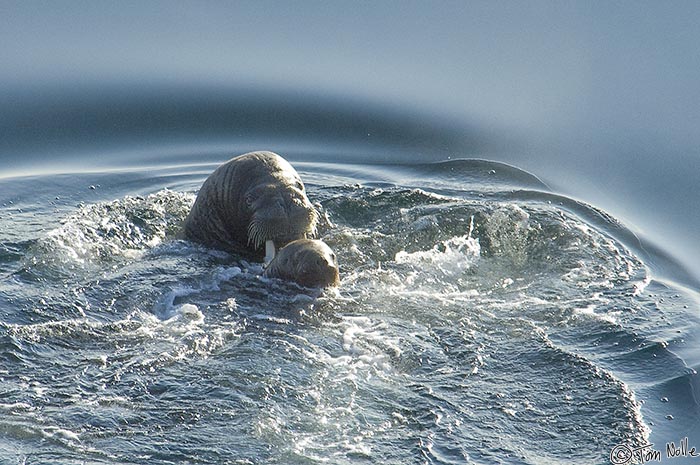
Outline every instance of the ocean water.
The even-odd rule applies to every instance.
[[[190,146],[175,157],[171,149],[153,150],[148,164],[134,164],[126,152],[122,166],[5,177],[0,184],[0,462],[9,464],[334,463],[438,464],[551,463],[609,463],[611,451],[619,455],[651,443],[666,456],[665,443],[700,439],[696,365],[698,295],[690,274],[662,272],[683,268],[600,209],[554,192],[535,176],[508,164],[466,158],[432,163],[355,164],[346,152],[283,152],[304,178],[309,196],[323,214],[319,235],[340,257],[340,288],[323,292],[261,277],[262,265],[177,239],[178,229],[207,174],[233,154],[227,150],[195,152]]]
[[[0,433],[0,465],[147,464],[559,464],[698,463],[700,446],[699,324],[700,294],[699,204],[700,148],[700,8],[698,2],[440,2],[281,2],[274,0],[223,2],[0,1]],[[261,277],[262,265],[178,239],[179,229],[203,181],[222,162],[250,150],[274,150],[289,160],[301,175],[322,219],[318,234],[339,257],[341,286],[323,292]]]

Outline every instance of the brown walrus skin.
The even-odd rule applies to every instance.
[[[306,195],[304,186],[297,172],[283,157],[271,152],[262,151],[248,153],[232,159],[220,166],[205,180],[183,225],[183,238],[214,248],[248,255],[255,258],[262,258],[266,240],[273,240],[276,249],[294,240],[314,235],[318,216],[316,211]]]
[[[270,278],[277,278],[295,282],[305,287],[324,287],[337,286],[339,282],[339,276],[337,259],[331,248],[327,244],[320,240],[301,239],[289,243],[277,253],[264,272],[263,276]]]

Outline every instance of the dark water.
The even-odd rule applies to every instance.
[[[697,457],[667,457],[683,440],[700,449],[698,318],[700,279],[696,180],[700,174],[697,27],[700,11],[695,3],[618,2],[613,5],[558,2],[445,2],[438,9],[421,2],[373,3],[372,8],[323,3],[298,6],[277,2],[116,4],[78,1],[65,4],[0,2],[0,373],[0,464],[292,464],[300,463],[473,464],[633,463],[637,449],[648,462],[696,463]],[[341,287],[324,293],[261,278],[262,265],[176,239],[179,227],[205,177],[231,156],[255,149],[274,150],[293,162],[324,218],[318,235],[338,253]]]

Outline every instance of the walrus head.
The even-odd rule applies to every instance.
[[[264,276],[272,278],[278,278],[293,281],[305,287],[324,287],[337,286],[339,282],[339,275],[337,259],[331,248],[321,240],[300,239],[292,242],[283,247],[271,262],[265,271]]]
[[[248,227],[248,244],[252,245],[254,249],[259,249],[268,241],[273,241],[276,247],[281,247],[294,240],[315,236],[318,214],[306,195],[303,183],[297,178],[291,184],[289,179],[282,183],[276,182],[254,186],[245,193],[245,204],[250,213],[250,221]]]

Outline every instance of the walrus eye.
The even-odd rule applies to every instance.
[[[303,183],[299,180],[297,181],[296,182],[296,188],[301,191],[303,192],[305,188]]]
[[[253,202],[252,196],[250,194],[246,194],[244,198],[245,202],[248,207],[251,207]]]

